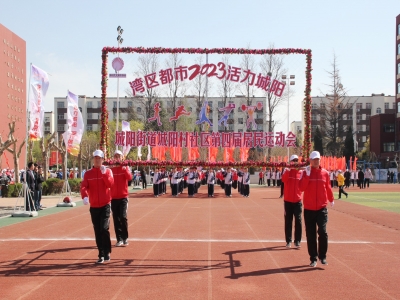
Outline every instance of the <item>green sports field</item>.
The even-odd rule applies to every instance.
[[[349,192],[349,197],[346,199],[343,194],[341,201],[350,202],[371,207],[393,212],[400,213],[400,192],[361,192],[353,193]],[[334,192],[335,198],[336,200],[339,192]]]

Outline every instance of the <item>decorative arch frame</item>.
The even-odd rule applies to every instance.
[[[104,47],[102,50],[102,65],[101,72],[102,76],[101,83],[101,130],[100,149],[104,151],[107,157],[109,157],[108,119],[107,102],[107,88],[108,74],[107,65],[109,53],[117,54],[118,53],[123,53],[127,54],[132,53],[144,54],[148,53],[157,54],[174,54],[178,53],[189,54],[241,54],[264,55],[283,55],[298,54],[305,55],[306,61],[306,68],[305,72],[306,78],[306,83],[304,93],[304,118],[305,122],[304,127],[304,136],[302,148],[302,156],[308,158],[311,151],[311,103],[312,63],[312,53],[311,49],[290,48],[272,49],[256,49],[234,48],[170,48],[154,47],[150,48],[138,47]]]

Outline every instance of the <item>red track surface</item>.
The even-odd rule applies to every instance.
[[[330,240],[327,259],[330,265],[310,268],[304,233],[301,250],[285,248],[283,228],[283,205],[277,188],[252,188],[250,198],[240,198],[235,189],[233,198],[225,198],[221,189],[217,187],[217,198],[207,198],[203,186],[198,197],[188,199],[185,194],[176,199],[166,195],[159,198],[152,198],[149,189],[131,196],[129,208],[130,244],[127,248],[112,248],[111,261],[102,265],[94,265],[97,255],[88,207],[80,207],[64,212],[0,228],[0,299],[278,299],[400,299],[400,215],[337,200],[334,208],[329,210],[328,232]],[[111,225],[110,232],[115,236]]]

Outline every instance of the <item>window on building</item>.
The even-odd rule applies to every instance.
[[[317,125],[311,125],[311,129],[312,133],[314,133],[317,127]]]
[[[384,124],[383,126],[384,132],[394,132],[395,126],[394,124]]]
[[[400,55],[400,42],[398,45],[398,50],[397,54]]]
[[[400,63],[398,63],[398,72],[397,70],[398,73],[396,74],[400,74]]]
[[[45,123],[49,123],[50,121],[50,117],[45,117]]]
[[[92,113],[88,113],[87,115],[87,119],[91,120],[92,119],[93,119]]]
[[[224,125],[219,125],[218,127],[218,131],[224,131],[225,127]]]
[[[117,120],[116,119],[117,114],[115,113],[113,113],[113,120]]]
[[[379,106],[376,110],[376,114],[380,114],[381,113],[381,109]]]
[[[357,131],[363,131],[363,125],[357,125]]]
[[[393,102],[392,105],[392,109],[396,109],[396,102]]]
[[[57,131],[64,131],[64,124],[58,124],[57,129]]]
[[[353,119],[352,116],[354,115],[350,114],[347,114],[347,120],[352,120]]]
[[[366,103],[366,109],[371,109],[372,108],[372,104],[370,103]]]
[[[228,124],[228,129],[230,130],[234,130],[234,124]]]
[[[238,124],[243,124],[243,118],[238,118]]]
[[[390,152],[394,151],[394,142],[389,142],[391,143],[383,143],[384,152]]]
[[[87,103],[87,108],[92,108],[92,103],[93,102],[89,101]]]
[[[312,103],[312,109],[318,109],[318,107],[316,103]]]
[[[50,131],[50,126],[45,126],[45,131],[48,132]]]
[[[311,116],[311,120],[316,120],[317,119],[315,114],[312,114]]]
[[[263,129],[263,124],[257,124],[257,129],[258,131],[262,131]]]
[[[400,94],[400,82],[398,82],[397,85],[397,94]]]
[[[398,29],[397,34],[400,35],[400,24],[398,24]]]
[[[113,108],[117,108],[117,101],[113,101]]]
[[[82,113],[82,107],[79,107],[80,112]]]
[[[64,118],[64,113],[58,115],[58,120],[63,120]]]
[[[366,125],[366,132],[369,132],[370,130],[370,126],[368,125]]]
[[[337,107],[339,108],[337,109],[342,109],[343,107],[342,103],[339,103]]]
[[[397,105],[397,113],[400,113],[400,102],[398,102]]]
[[[343,131],[346,132],[348,130],[346,125],[343,126]]]
[[[57,102],[57,108],[64,108],[64,102]]]
[[[133,102],[132,101],[128,101],[128,108],[132,108],[133,106]]]
[[[301,132],[301,126],[297,126],[296,128],[297,132]]]
[[[98,101],[97,104],[97,108],[101,108],[101,101]]]
[[[208,105],[211,109],[213,106],[213,102],[212,101],[208,101]]]
[[[171,101],[167,101],[167,108],[172,108],[173,106],[173,102]]]
[[[243,132],[243,129],[239,129],[238,132]]]
[[[366,120],[369,120],[371,115],[370,114],[366,114]]]
[[[218,101],[218,108],[220,108],[224,107],[223,101]]]
[[[385,102],[384,105],[385,110],[388,109],[389,109],[389,103],[387,102]]]
[[[256,118],[258,119],[262,119],[263,117],[263,113],[257,113]]]
[[[141,107],[137,107],[137,113],[141,113],[142,112],[142,108]]]
[[[325,103],[320,103],[320,107],[321,109],[325,109]]]
[[[87,131],[93,131],[93,129],[92,124],[87,124]]]
[[[362,109],[362,103],[356,103],[356,108],[358,109]]]
[[[362,120],[362,115],[361,114],[357,114],[356,117],[357,120]]]

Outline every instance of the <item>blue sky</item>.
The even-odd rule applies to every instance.
[[[190,1],[177,0],[165,1],[158,0],[136,1],[90,1],[24,0],[18,1],[0,0],[0,22],[27,42],[27,64],[32,63],[51,74],[45,110],[53,110],[53,98],[66,95],[67,89],[79,94],[100,96],[101,49],[105,46],[117,46],[117,25],[123,26],[123,46],[164,47],[233,47],[268,48],[272,43],[277,48],[308,48],[313,50],[313,72],[312,95],[316,96],[328,92],[329,77],[326,71],[330,70],[334,52],[337,56],[343,85],[351,95],[359,96],[374,93],[395,94],[395,18],[400,12],[400,1],[396,0],[298,1],[233,0],[227,1],[214,0]],[[300,119],[300,104],[304,87],[297,85],[293,103],[293,112],[290,117],[291,121]],[[296,74],[301,82],[305,66],[303,58],[296,58],[289,67],[290,71]],[[134,70],[134,60],[126,59],[125,65]],[[121,83],[120,96],[128,86],[127,81]],[[115,96],[112,87],[108,96]]]

